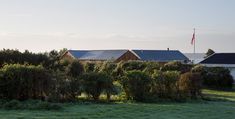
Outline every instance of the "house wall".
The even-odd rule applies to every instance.
[[[139,58],[131,52],[129,51],[128,51],[125,53],[120,57],[116,60],[114,61],[117,62],[123,61],[134,60],[139,60]]]
[[[62,62],[63,61],[67,61],[71,62],[76,59],[77,58],[75,58],[68,52],[67,52],[60,58]]]

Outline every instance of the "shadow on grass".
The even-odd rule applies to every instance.
[[[233,90],[225,90],[227,91],[221,90],[209,89],[205,89],[203,95],[204,99],[208,101],[222,101],[235,102],[235,92],[234,88]]]

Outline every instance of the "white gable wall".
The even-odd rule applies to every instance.
[[[230,72],[233,77],[235,83],[235,68],[230,68]]]

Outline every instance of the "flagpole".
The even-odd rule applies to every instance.
[[[195,58],[196,51],[195,47],[196,43],[195,37],[196,39],[195,34],[195,27],[194,29],[194,44],[193,42],[194,46],[194,59],[193,64],[195,64],[195,62],[196,56]]]
[[[196,40],[195,40],[196,39],[196,36],[194,36],[195,39],[194,39],[194,48],[193,48],[194,57],[196,52],[195,45],[196,45]],[[194,35],[197,35],[195,34],[195,28],[193,30],[194,31]],[[194,58],[195,58],[195,57]],[[195,60],[195,59],[194,59]]]

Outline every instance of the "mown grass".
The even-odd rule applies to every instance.
[[[235,90],[228,91],[224,91],[212,90],[206,89],[202,91],[204,92],[202,93],[204,93],[206,97],[208,97],[212,99],[226,101],[235,101]]]
[[[234,119],[235,115],[235,91],[223,91],[207,90],[203,90],[203,93],[208,97],[212,99],[212,101],[204,101],[202,100],[198,101],[194,101],[183,103],[168,103],[170,102],[162,103],[156,103],[152,104],[148,103],[126,103],[104,104],[92,104],[88,103],[80,104],[70,103],[63,104],[63,110],[56,111],[56,110],[47,111],[45,110],[8,110],[0,109],[0,119],[98,119],[96,118],[105,119],[190,119]]]

